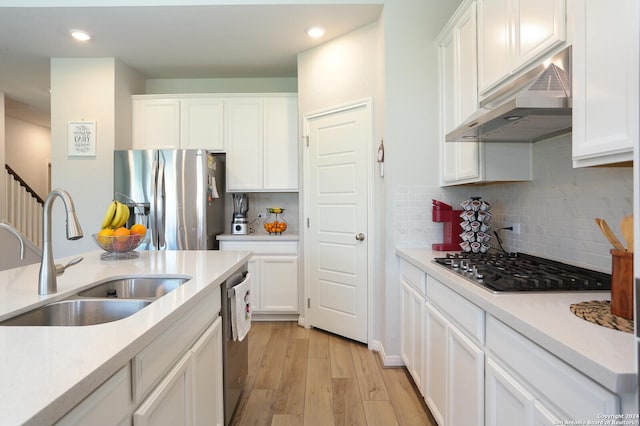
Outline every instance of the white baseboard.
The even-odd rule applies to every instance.
[[[380,341],[375,340],[370,343],[369,348],[374,351],[378,352],[383,366],[386,367],[401,367],[405,365],[400,355],[387,355],[384,350],[384,347]]]

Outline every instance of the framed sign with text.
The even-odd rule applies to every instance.
[[[96,122],[84,121],[74,121],[69,123],[68,138],[68,156],[96,156]]]

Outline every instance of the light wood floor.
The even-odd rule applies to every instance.
[[[404,368],[382,368],[378,354],[369,351],[365,345],[316,329],[308,330],[298,326],[295,322],[253,322],[249,337],[249,372],[244,392],[231,425],[263,425],[280,426],[381,425],[385,426],[400,425],[436,425],[423,400]]]

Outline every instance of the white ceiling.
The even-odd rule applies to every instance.
[[[51,57],[114,57],[128,65],[147,79],[181,78],[272,77],[296,77],[296,55],[301,52],[377,20],[382,10],[382,4],[360,4],[356,5],[254,5],[98,7],[0,7],[0,92],[6,93],[6,114],[47,125],[49,119],[49,65]],[[92,41],[80,44],[69,36],[70,29],[82,29],[92,34]],[[305,29],[314,25],[321,25],[327,29],[326,35],[317,41],[306,36]]]

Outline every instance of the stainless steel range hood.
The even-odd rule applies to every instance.
[[[494,94],[480,102],[480,108],[470,119],[446,135],[446,142],[478,141],[483,142],[534,142],[571,131],[571,47],[568,47],[550,59],[504,87]]]

